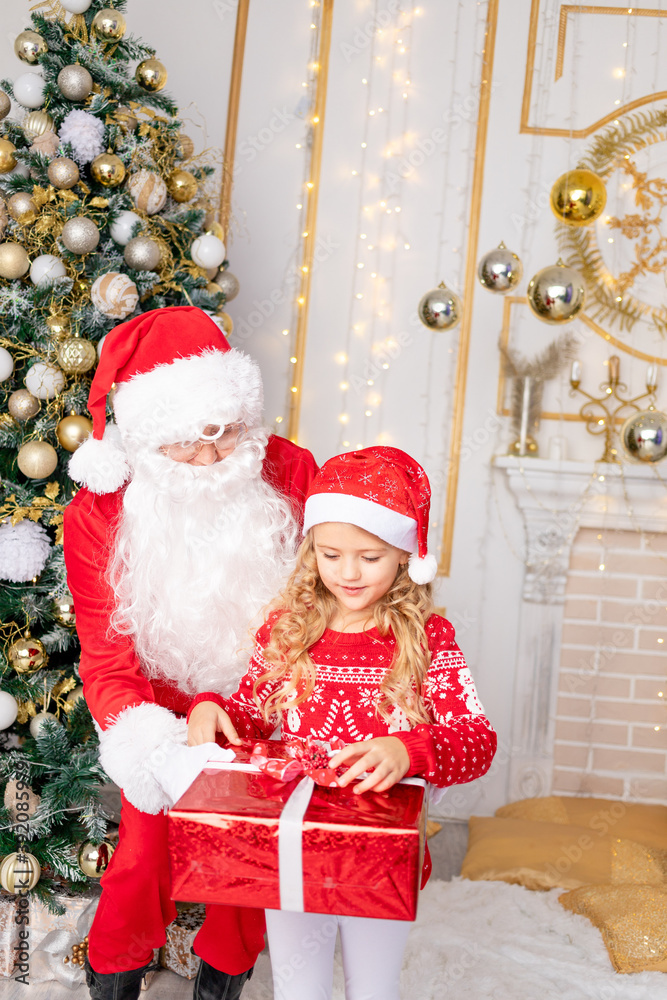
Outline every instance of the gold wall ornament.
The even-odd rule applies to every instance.
[[[12,280],[18,279],[26,274],[30,267],[30,262],[26,250],[22,245],[12,241],[7,241],[0,244],[0,277]]]
[[[110,841],[105,839],[100,844],[96,845],[89,841],[84,842],[79,849],[78,854],[78,862],[81,869],[86,876],[92,878],[101,878],[107,868],[115,850],[114,846]]]
[[[529,283],[527,290],[528,302],[533,313],[544,322],[551,324],[559,324],[570,322],[582,310],[585,300],[585,287],[581,275],[572,268],[566,267],[560,259],[556,264],[542,269],[536,273]]]
[[[198,182],[196,177],[188,171],[180,169],[176,169],[167,177],[167,188],[172,198],[179,203],[185,203],[190,201],[196,196],[198,189]]]
[[[116,154],[110,153],[104,153],[97,156],[90,165],[90,171],[94,180],[106,187],[117,187],[124,181],[126,174],[126,169],[124,163]]]
[[[36,204],[31,195],[26,192],[18,192],[10,196],[7,205],[10,216],[21,225],[28,225],[36,219],[38,214],[38,209]]]
[[[95,14],[91,24],[91,33],[101,41],[106,42],[117,42],[124,36],[126,29],[126,20],[121,12],[112,8],[104,8]]]
[[[15,157],[16,148],[12,142],[4,138],[0,138],[0,174],[8,173],[17,165],[17,161]]]
[[[40,408],[40,401],[26,389],[20,389],[15,391],[9,396],[8,403],[8,409],[11,416],[16,420],[22,422],[31,418],[39,412]]]
[[[569,226],[588,226],[598,218],[605,208],[607,197],[604,181],[594,172],[584,169],[575,169],[562,174],[553,185],[550,195],[550,206],[555,216],[562,222]]]
[[[420,300],[417,310],[418,316],[422,323],[430,329],[439,331],[451,329],[457,325],[461,317],[461,302],[457,295],[449,289],[443,280],[437,288],[429,290]]]
[[[167,70],[163,63],[156,58],[151,58],[141,61],[135,70],[135,78],[138,84],[150,93],[154,93],[163,89],[167,82],[168,75]]]
[[[4,890],[13,894],[23,893],[34,888],[39,881],[41,874],[41,867],[35,856],[22,850],[5,856],[0,866],[0,884]]]
[[[30,675],[46,665],[48,658],[43,643],[38,639],[33,638],[27,630],[24,636],[13,642],[7,651],[7,660],[17,673]]]
[[[16,38],[14,44],[14,50],[17,57],[23,62],[32,65],[38,62],[39,56],[47,52],[48,48],[45,40],[40,34],[32,30],[26,30],[19,33]]]
[[[17,456],[17,463],[19,470],[29,479],[43,479],[55,472],[58,462],[57,452],[50,443],[42,440],[31,440],[22,445]]]
[[[97,352],[94,344],[90,341],[76,336],[64,338],[59,344],[57,352],[57,360],[62,370],[68,374],[82,374],[90,370],[95,364],[97,360]],[[75,450],[71,448],[67,450]]]
[[[667,456],[667,415],[651,406],[646,410],[637,412],[627,418],[621,429],[620,438],[625,454],[630,458],[640,462],[653,464],[662,460]]]
[[[28,113],[20,124],[25,137],[29,142],[33,142],[37,137],[48,131],[53,131],[54,125],[54,120],[48,113],[42,110],[35,110]]]

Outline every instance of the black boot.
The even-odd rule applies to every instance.
[[[95,972],[86,957],[85,964],[86,983],[89,988],[91,1000],[138,1000],[140,993],[141,981],[147,971],[158,968],[152,961],[140,968],[122,972],[102,974]]]
[[[217,970],[202,959],[194,983],[193,1000],[239,1000],[244,986],[248,979],[252,977],[254,966],[242,974],[232,975]]]

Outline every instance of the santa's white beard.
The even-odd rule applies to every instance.
[[[198,467],[176,462],[156,452],[131,456],[133,475],[124,495],[123,511],[110,568],[110,579],[117,603],[111,622],[113,630],[132,637],[146,676],[171,683],[189,695],[208,690],[226,695],[232,693],[245,669],[252,646],[250,630],[261,624],[261,611],[279,593],[293,565],[297,530],[289,503],[263,480],[261,471],[267,438],[266,432],[255,430],[226,459],[210,466]]]

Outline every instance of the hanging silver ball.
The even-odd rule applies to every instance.
[[[621,430],[621,442],[627,457],[643,462],[656,463],[667,457],[667,415],[659,410],[651,408],[634,414],[625,421]]]
[[[507,249],[503,241],[498,247],[485,254],[479,262],[477,272],[480,283],[486,288],[494,292],[505,293],[513,288],[520,282],[523,272],[522,264],[518,255]]]
[[[529,305],[534,314],[543,321],[550,324],[559,324],[571,321],[583,308],[585,300],[585,287],[583,279],[577,271],[564,265],[560,259],[556,265],[549,266],[536,273],[528,285],[527,294]]]
[[[421,299],[417,310],[419,318],[424,325],[433,330],[445,330],[454,328],[460,320],[462,309],[460,299],[447,287],[445,283],[441,282],[438,287],[427,292]]]
[[[225,296],[225,301],[229,302],[235,298],[240,290],[240,284],[237,277],[227,270],[219,272],[214,279],[214,283],[218,285]]]

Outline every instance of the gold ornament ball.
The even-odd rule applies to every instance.
[[[116,154],[110,153],[105,153],[97,156],[92,162],[90,166],[91,175],[95,181],[106,187],[116,187],[122,183],[125,178],[126,172],[125,166],[122,160]]]
[[[135,78],[138,84],[149,92],[154,93],[163,89],[166,84],[168,75],[166,68],[162,62],[154,57],[141,61],[137,67],[135,73]]]
[[[461,303],[458,297],[447,287],[445,283],[441,282],[438,287],[427,292],[422,298],[418,306],[418,316],[422,323],[430,329],[439,331],[451,329],[457,325],[461,317]]]
[[[185,170],[177,169],[170,174],[167,180],[167,188],[171,196],[176,202],[183,203],[190,201],[195,197],[198,189],[198,182],[195,176],[191,173]]]
[[[574,169],[560,176],[551,189],[550,204],[555,216],[566,225],[578,227],[590,224],[602,214],[606,203],[606,189],[603,180],[594,172],[584,169]]]
[[[89,71],[84,67],[78,64],[71,64],[60,70],[57,79],[57,85],[63,97],[73,102],[80,102],[85,100],[91,93],[93,89],[93,79]]]
[[[138,120],[130,108],[123,106],[119,106],[116,110],[114,118],[118,121],[122,132],[129,133],[133,132],[137,129],[139,122]]]
[[[138,289],[134,282],[125,274],[121,272],[108,272],[96,278],[90,290],[90,297],[93,304],[98,310],[108,317],[116,319],[125,319],[135,310],[139,300]]]
[[[38,884],[41,874],[41,866],[34,856],[25,852],[14,852],[4,857],[0,869],[0,884],[5,891],[16,894],[31,890]]]
[[[124,35],[126,28],[126,20],[122,13],[111,8],[104,8],[97,13],[94,17],[91,24],[91,31],[99,40],[111,42],[120,40]]]
[[[67,315],[60,313],[53,313],[45,320],[45,324],[53,337],[58,338],[69,332],[70,326],[70,319]]]
[[[7,206],[4,200],[0,197],[0,239],[4,233],[9,220],[9,214],[8,216]]]
[[[37,137],[48,131],[53,131],[54,125],[53,119],[47,112],[40,110],[35,110],[28,113],[22,121],[21,126],[25,137],[29,142],[33,142]]]
[[[25,192],[17,192],[10,197],[7,204],[9,213],[13,219],[22,225],[26,225],[34,221],[38,214],[38,209],[36,204],[29,193]]]
[[[48,169],[48,177],[51,184],[56,188],[63,190],[71,189],[79,182],[80,176],[78,165],[71,159],[67,157],[58,157],[50,162]]]
[[[221,290],[219,286],[213,281],[209,281],[206,286],[205,291],[210,295],[217,295],[221,294]]]
[[[12,280],[18,279],[26,274],[30,267],[30,262],[28,256],[24,247],[17,243],[9,241],[0,244],[0,277]]]
[[[52,609],[54,616],[59,623],[67,627],[74,627],[76,619],[73,598],[71,594],[68,592],[53,601]],[[76,691],[83,691],[80,685],[67,695],[67,701],[73,702],[77,699],[73,696]]]
[[[224,332],[226,336],[231,336],[233,329],[233,323],[232,319],[229,314],[223,311],[217,312],[217,317],[222,326]]]
[[[124,259],[126,264],[130,267],[136,270],[140,270],[155,271],[159,265],[161,256],[160,248],[155,240],[149,237],[143,236],[138,236],[130,240],[126,246],[124,252]]]
[[[158,213],[164,206],[167,196],[167,187],[161,176],[153,171],[143,168],[135,173],[130,175],[127,185],[130,194],[138,209],[150,215]]]
[[[4,138],[0,138],[0,174],[7,173],[14,169],[17,163],[16,159],[14,155],[16,148],[12,142]]]
[[[214,235],[224,243],[225,236],[224,235],[224,231],[221,225],[218,221],[213,221],[206,227],[205,232],[207,234]]]
[[[17,428],[17,424],[13,416],[9,413],[2,413],[0,416],[0,429],[5,430],[14,430]]]
[[[40,440],[31,440],[22,445],[17,456],[17,464],[20,470],[28,479],[44,479],[54,472],[58,463],[57,452],[50,443]]]
[[[50,721],[58,722],[57,717],[52,713],[43,710],[32,718],[29,725],[30,733],[36,740],[40,734],[45,722]]]
[[[583,280],[578,272],[559,261],[556,265],[549,266],[539,271],[531,280],[528,286],[527,295],[530,308],[539,319],[550,324],[562,324],[570,321],[582,310],[585,299],[585,288]]]
[[[8,403],[9,414],[16,420],[22,422],[31,418],[39,412],[40,408],[40,401],[26,389],[20,389],[15,391],[9,396]]]
[[[3,120],[9,113],[11,106],[11,102],[9,97],[4,91],[0,91],[0,120]]]
[[[67,695],[66,700],[70,705],[73,705],[83,698],[83,685],[78,685]],[[73,621],[69,624],[74,625],[74,618],[73,605],[72,607]]]
[[[12,643],[7,652],[7,659],[16,672],[20,674],[32,674],[46,664],[48,659],[45,649],[41,641],[27,635]]]
[[[65,338],[58,346],[57,357],[58,362],[63,371],[69,374],[81,374],[90,370],[95,364],[97,360],[97,354],[95,346],[91,341],[74,336]]]
[[[176,149],[177,156],[181,159],[186,160],[192,156],[194,152],[194,142],[186,133],[180,133],[177,140]]]
[[[647,410],[635,413],[626,420],[621,430],[621,441],[626,455],[632,459],[645,463],[656,463],[664,459],[667,455],[667,415],[653,407]]]
[[[61,446],[69,452],[75,452],[80,446],[88,437],[92,431],[92,424],[91,420],[81,415],[71,415],[61,419],[56,428],[56,435]]]
[[[103,840],[98,846],[89,841],[84,842],[81,846],[78,853],[78,862],[81,869],[86,876],[92,878],[101,878],[107,868],[115,849],[114,845],[108,840]]]
[[[39,56],[47,52],[47,45],[43,37],[35,31],[29,30],[24,30],[16,38],[14,45],[14,50],[17,57],[22,61],[28,64],[35,64],[39,61]]]
[[[219,272],[214,281],[225,296],[225,301],[229,302],[235,298],[240,289],[240,284],[237,277],[227,270]]]
[[[92,220],[84,216],[78,216],[68,220],[62,229],[61,238],[63,245],[72,253],[82,255],[93,252],[99,244],[100,234],[98,227]]]

